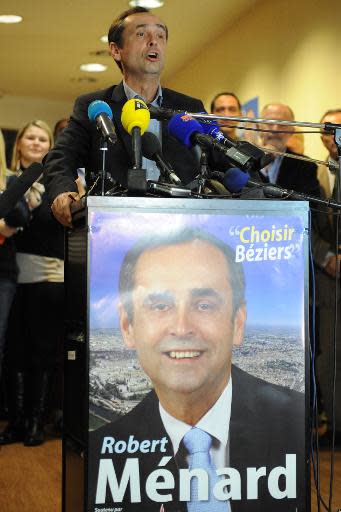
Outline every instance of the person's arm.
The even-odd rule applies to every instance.
[[[70,207],[73,202],[79,200],[80,198],[79,194],[74,192],[65,192],[58,195],[53,202],[51,206],[52,211],[55,217],[60,223],[66,227],[72,227],[72,218],[71,211]]]
[[[314,262],[334,279],[337,269],[340,269],[340,255],[335,254],[334,232],[329,217],[329,209],[321,205],[314,205],[314,208],[312,212],[311,239],[312,252]],[[323,199],[326,199],[326,195],[324,190],[320,185],[314,195]]]
[[[0,237],[7,238],[11,236],[17,232],[17,228],[8,226],[5,221],[4,219],[0,219]]]
[[[341,255],[339,254],[337,255],[334,254],[330,255],[324,268],[327,273],[332,277],[335,278],[337,274],[339,277],[340,275]]]
[[[57,220],[66,226],[71,226],[71,220],[70,205],[74,200],[78,200],[79,196],[76,181],[77,177],[76,172],[77,168],[88,167],[90,158],[91,144],[91,135],[93,127],[88,118],[87,112],[89,101],[89,96],[83,96],[77,99],[67,128],[61,133],[55,146],[47,155],[44,162],[45,170],[45,182],[49,200],[52,205],[52,211]]]

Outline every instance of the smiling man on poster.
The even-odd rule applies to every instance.
[[[119,314],[122,336],[126,347],[136,350],[140,364],[155,388],[130,413],[90,434],[91,459],[89,477],[95,506],[123,506],[124,511],[225,511],[242,512],[304,511],[304,400],[301,394],[253,377],[231,364],[233,346],[242,344],[246,314],[244,274],[242,264],[236,263],[233,249],[208,232],[193,228],[185,228],[164,236],[140,239],[126,254],[120,270],[119,283]]]

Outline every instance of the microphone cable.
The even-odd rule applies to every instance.
[[[337,343],[338,323],[339,317],[338,313],[339,305],[339,289],[341,282],[340,263],[338,259],[339,243],[340,211],[338,213],[335,224],[336,233],[335,242],[335,252],[337,260],[335,280],[334,278],[335,285],[334,298],[334,328],[332,350],[333,369],[332,370],[332,416],[331,420],[332,438],[331,446],[330,467],[329,505],[328,510],[332,510],[333,491],[335,466],[335,443],[336,421],[336,413],[335,409],[336,401],[336,388],[337,366]]]
[[[310,424],[310,457],[312,462],[313,468],[314,484],[315,482],[317,505],[317,512],[320,512],[321,508],[321,502],[325,510],[329,510],[321,495],[320,484],[320,463],[318,437],[318,414],[317,391],[316,368],[316,295],[316,286],[314,266],[312,250],[311,235],[309,238],[309,261],[311,269],[312,279],[312,287],[311,285],[312,294],[311,315],[312,313],[311,336],[309,346],[311,375],[310,379],[312,390],[312,399],[309,407],[312,411],[312,416]],[[309,213],[309,224],[311,228],[311,213]]]

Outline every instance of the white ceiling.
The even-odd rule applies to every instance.
[[[105,87],[120,80],[120,72],[110,57],[106,55],[96,56],[91,53],[106,50],[107,46],[98,39],[106,33],[111,22],[118,14],[128,8],[128,0],[0,0],[0,14],[19,14],[25,19],[22,23],[11,25],[0,24],[0,95],[17,95],[70,101],[84,92]],[[170,35],[166,69],[163,75],[163,82],[167,83],[167,78],[185,66],[188,61],[214,40],[259,0],[165,0],[165,5],[155,11],[168,25]],[[81,63],[98,62],[109,65],[107,71],[100,73],[85,73],[79,70]]]

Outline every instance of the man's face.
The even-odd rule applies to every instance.
[[[258,126],[263,129],[272,130],[272,132],[264,132],[260,134],[262,145],[271,149],[275,149],[279,151],[284,151],[286,148],[288,139],[290,138],[291,133],[278,133],[279,131],[284,132],[290,132],[295,131],[293,127],[274,124],[268,125],[262,124]],[[290,109],[284,105],[280,104],[273,104],[263,109],[260,116],[264,119],[276,119],[286,121],[294,121]]]
[[[235,97],[228,95],[221,95],[215,100],[213,109],[212,114],[224,116],[241,116],[241,111],[239,107],[238,102]],[[234,138],[235,136],[235,130],[234,126],[239,123],[232,121],[220,121],[219,124],[228,124],[233,127],[226,127],[222,126],[221,130],[226,136]]]
[[[299,132],[295,132],[297,133],[292,134],[288,140],[287,143],[287,148],[291,151],[298,154],[303,155],[304,153],[304,137],[303,133]]]
[[[232,293],[228,266],[222,251],[204,241],[194,241],[172,246],[166,246],[146,251],[139,258],[135,272],[135,285],[132,295],[133,319],[131,324],[124,307],[120,305],[120,325],[126,345],[130,348],[135,348],[142,367],[153,383],[161,403],[166,403],[170,398],[195,393],[199,396],[219,396],[229,380],[231,361],[231,353],[233,344],[239,345],[242,340],[245,317],[245,309],[243,305],[232,319]]]
[[[138,13],[127,17],[125,20],[125,26],[122,37],[122,48],[119,48],[116,43],[110,43],[110,47],[111,53],[115,60],[121,62],[125,76],[131,76],[140,77],[149,74],[159,76],[164,66],[166,46],[166,29],[164,23],[157,17],[149,13]]]
[[[321,137],[322,142],[329,154],[334,160],[338,160],[338,156],[337,147],[334,140],[334,135],[332,134],[322,134]],[[330,114],[326,115],[322,120],[323,123],[327,123],[325,122],[332,123],[341,124],[341,112],[337,112],[339,113]]]

